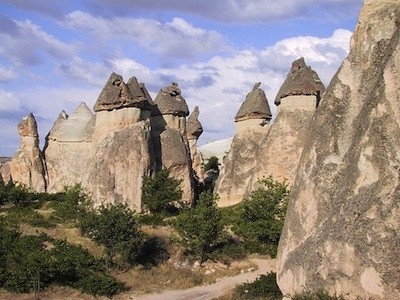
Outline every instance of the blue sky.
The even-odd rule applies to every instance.
[[[276,111],[273,100],[289,69],[291,62],[301,56],[305,57],[307,64],[317,71],[326,86],[347,54],[351,34],[355,27],[362,0],[217,0],[213,1],[187,0],[81,0],[0,0],[0,156],[12,156],[20,144],[16,128],[20,119],[32,111],[38,121],[41,143],[59,113],[63,109],[70,115],[82,100],[92,107],[111,72],[120,73],[126,80],[133,75],[145,84],[154,97],[160,88],[174,81],[178,83],[190,108],[200,106],[200,119],[205,130],[200,140],[200,144],[234,135],[234,116],[255,82],[261,81],[270,103],[272,111]]]

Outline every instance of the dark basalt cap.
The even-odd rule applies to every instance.
[[[272,116],[268,102],[267,98],[264,91],[259,88],[262,82],[257,82],[254,86],[251,92],[247,94],[246,99],[242,104],[240,108],[235,117],[235,121],[240,121],[248,119],[264,119],[271,120]]]
[[[187,130],[187,134],[188,138],[197,139],[202,134],[203,130],[202,125],[198,119],[199,114],[199,110],[198,106],[196,106],[191,114],[188,119],[186,130]]]
[[[154,102],[156,105],[155,109],[152,110],[152,115],[161,115],[170,114],[178,116],[189,116],[189,110],[187,104],[185,100],[181,95],[181,91],[177,83],[172,83],[172,84],[160,90],[160,91],[156,97]]]
[[[128,80],[127,85],[131,93],[133,98],[133,102],[139,107],[144,109],[151,110],[152,106],[154,106],[154,103],[144,84],[145,83],[139,83],[136,77],[133,76]]]
[[[106,110],[111,110],[126,107],[136,107],[140,106],[133,96],[130,90],[123,80],[122,76],[117,74],[113,72],[109,78],[106,84],[100,94],[94,106],[94,111],[96,112]],[[146,99],[142,100],[146,102]]]
[[[308,66],[306,65],[303,57],[300,58],[294,61],[290,70],[275,99],[275,104],[279,105],[282,98],[293,95],[313,95],[317,96],[317,104],[325,90],[325,87],[321,81],[317,73]]]

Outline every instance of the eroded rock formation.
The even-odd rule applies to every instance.
[[[331,82],[312,121],[300,162],[286,217],[285,224],[278,251],[277,279],[283,294],[290,296],[302,291],[323,289],[331,293],[345,294],[347,299],[400,299],[400,267],[399,250],[400,182],[399,177],[400,155],[400,4],[398,0],[365,1],[356,30],[352,38],[350,53]]]
[[[70,117],[65,112],[61,112],[46,138],[44,153],[47,171],[48,192],[57,192],[63,189],[63,187],[73,185],[79,183],[86,187],[87,179],[87,172],[91,165],[92,161],[93,151],[92,136],[94,129],[95,121],[95,117],[85,103],[81,103]]]
[[[255,154],[259,151],[263,140],[269,129],[269,122],[272,116],[270,110],[267,98],[263,90],[259,88],[261,83],[256,83],[251,91],[246,97],[235,118],[235,122],[236,132],[231,145],[230,152],[225,156],[219,177],[216,183],[215,192],[219,195],[218,206],[227,206],[239,203],[249,192],[249,185],[251,177],[257,162]]]
[[[280,181],[287,180],[289,185],[293,184],[296,170],[304,145],[305,137],[309,130],[308,126],[323,93],[325,89],[316,72],[306,65],[304,59],[300,58],[292,63],[292,66],[276,97],[275,102],[278,107],[277,115],[267,134],[262,142],[262,147],[258,152],[255,157],[256,162],[248,188],[250,190],[254,190],[257,186],[258,180],[265,176],[272,175],[275,180]]]
[[[200,182],[204,182],[204,171],[201,164],[202,163],[200,154],[197,148],[197,143],[198,139],[203,132],[202,125],[198,119],[200,113],[198,106],[196,106],[189,117],[187,123],[187,139],[189,144],[189,148],[192,162],[192,168],[194,172],[195,178]]]
[[[167,168],[171,171],[171,176],[182,181],[181,186],[183,193],[183,200],[192,203],[194,195],[194,186],[192,164],[189,147],[186,135],[186,118],[189,114],[189,110],[185,100],[181,95],[181,91],[176,82],[160,90],[154,101],[156,106],[152,109],[151,124],[152,143],[155,156],[155,161],[156,169]]]
[[[36,121],[34,116],[32,113],[22,119],[18,126],[18,132],[20,136],[20,146],[12,158],[10,165],[10,171],[13,182],[24,185],[34,191],[39,192],[43,192],[46,190],[45,171],[43,163],[43,157],[39,145],[39,138]]]

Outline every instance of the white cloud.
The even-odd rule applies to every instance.
[[[21,21],[15,21],[6,17],[1,17],[1,22],[4,28],[0,28],[0,53],[18,65],[35,65],[43,62],[47,56],[57,59],[67,58],[75,54],[75,50],[74,46],[63,42],[60,40],[42,30],[41,27],[29,20]]]
[[[66,16],[65,20],[62,24],[77,31],[86,31],[91,34],[98,48],[98,43],[102,44],[106,44],[113,40],[120,44],[136,42],[142,48],[157,54],[162,58],[188,59],[228,49],[227,42],[221,34],[213,30],[207,30],[196,27],[181,18],[175,18],[170,22],[162,23],[154,19],[134,18],[128,18],[120,17],[112,19],[92,16],[88,13],[80,11],[74,11]]]
[[[8,92],[4,90],[0,90],[0,112],[8,112],[19,111],[21,108],[21,102],[19,98],[17,96],[10,92]]]
[[[142,0],[97,0],[91,2],[90,6],[96,13],[100,13],[104,15],[126,15],[133,12],[128,8],[134,8],[135,10],[150,11],[148,10],[156,11],[169,10],[193,14],[219,21],[231,23],[244,23],[267,22],[279,20],[284,20],[295,17],[304,18],[321,19],[331,15],[333,19],[339,16],[345,16],[354,15],[362,4],[362,0],[282,0],[278,1],[264,0],[229,0],[209,1],[187,0],[177,0],[173,1],[163,0],[156,1]]]
[[[13,70],[5,68],[0,65],[0,82],[4,82],[17,78],[17,74]]]

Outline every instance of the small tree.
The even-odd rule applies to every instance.
[[[176,237],[179,244],[183,246],[188,253],[191,254],[200,259],[201,263],[206,260],[206,254],[211,252],[213,248],[223,233],[223,229],[221,212],[216,205],[216,200],[212,193],[208,192],[205,192],[200,195],[199,202],[197,206],[180,214],[172,223],[177,235]]]
[[[219,162],[217,157],[215,156],[211,156],[208,160],[206,164],[204,166],[204,170],[205,172],[212,171],[218,173],[219,173]]]
[[[80,227],[83,233],[91,238],[95,241],[105,246],[106,265],[108,270],[109,265],[118,253],[125,262],[127,261],[135,259],[139,252],[144,240],[144,234],[139,230],[134,213],[125,205],[120,204],[118,205],[103,205],[96,211],[88,211],[80,221]]]
[[[161,213],[169,211],[176,206],[173,204],[180,203],[182,196],[182,190],[180,186],[181,181],[175,179],[170,176],[170,172],[167,168],[154,173],[153,177],[144,176],[142,191],[142,202],[145,207],[152,213]]]
[[[278,182],[272,179],[272,175],[259,181],[262,186],[251,193],[249,197],[243,201],[239,207],[239,212],[238,223],[233,227],[234,232],[243,238],[245,242],[245,246],[252,252],[269,253],[272,257],[276,256],[276,252],[283,225],[290,191],[286,182]]]

